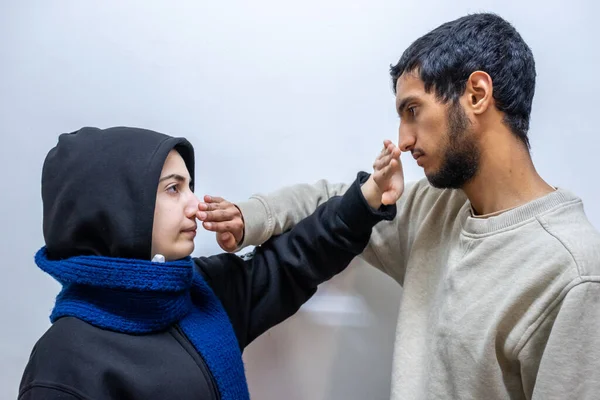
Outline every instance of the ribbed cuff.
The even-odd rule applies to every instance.
[[[379,209],[375,210],[371,207],[363,196],[361,188],[362,184],[368,180],[370,174],[362,171],[357,174],[357,178],[343,196],[338,209],[338,214],[350,229],[360,229],[366,227],[371,227],[383,220],[391,220],[395,218],[397,210],[396,204],[388,205],[382,205]]]
[[[244,237],[242,241],[237,247],[236,252],[247,246],[258,246],[268,240],[271,234],[273,222],[267,206],[263,201],[256,197],[252,197],[248,200],[243,202],[236,203],[244,218]]]

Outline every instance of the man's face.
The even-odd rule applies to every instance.
[[[194,249],[194,241],[197,225],[195,220],[199,201],[190,188],[190,176],[183,159],[176,150],[171,150],[165,162],[161,173],[157,191],[152,236],[152,257],[157,254],[162,254],[166,260],[175,260],[183,258],[191,254]]]
[[[434,93],[426,93],[424,85],[416,73],[403,73],[398,80],[396,88],[396,105],[401,121],[399,129],[399,148],[403,151],[410,151],[420,167],[423,167],[426,177],[432,186],[440,188],[460,188],[474,177],[478,170],[480,154],[475,138],[471,123],[459,101],[455,103],[451,101],[445,104],[437,100]]]

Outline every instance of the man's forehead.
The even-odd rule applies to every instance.
[[[396,110],[400,116],[404,111],[412,102],[423,98],[426,94],[424,85],[420,78],[412,74],[402,74],[397,81],[396,88]]]
[[[401,101],[404,98],[410,96],[417,96],[425,93],[425,89],[424,84],[416,72],[404,72],[398,79],[396,83],[396,97],[397,101]]]

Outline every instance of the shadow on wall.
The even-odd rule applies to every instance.
[[[313,298],[302,307],[296,315],[262,335],[246,349],[244,356],[250,391],[253,398],[264,400],[340,400],[389,399],[393,346],[401,289],[395,281],[359,259],[355,259],[346,271],[321,286]]]

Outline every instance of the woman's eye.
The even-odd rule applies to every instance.
[[[165,190],[169,193],[177,193],[178,191],[177,185],[173,185],[171,186],[170,186]]]

